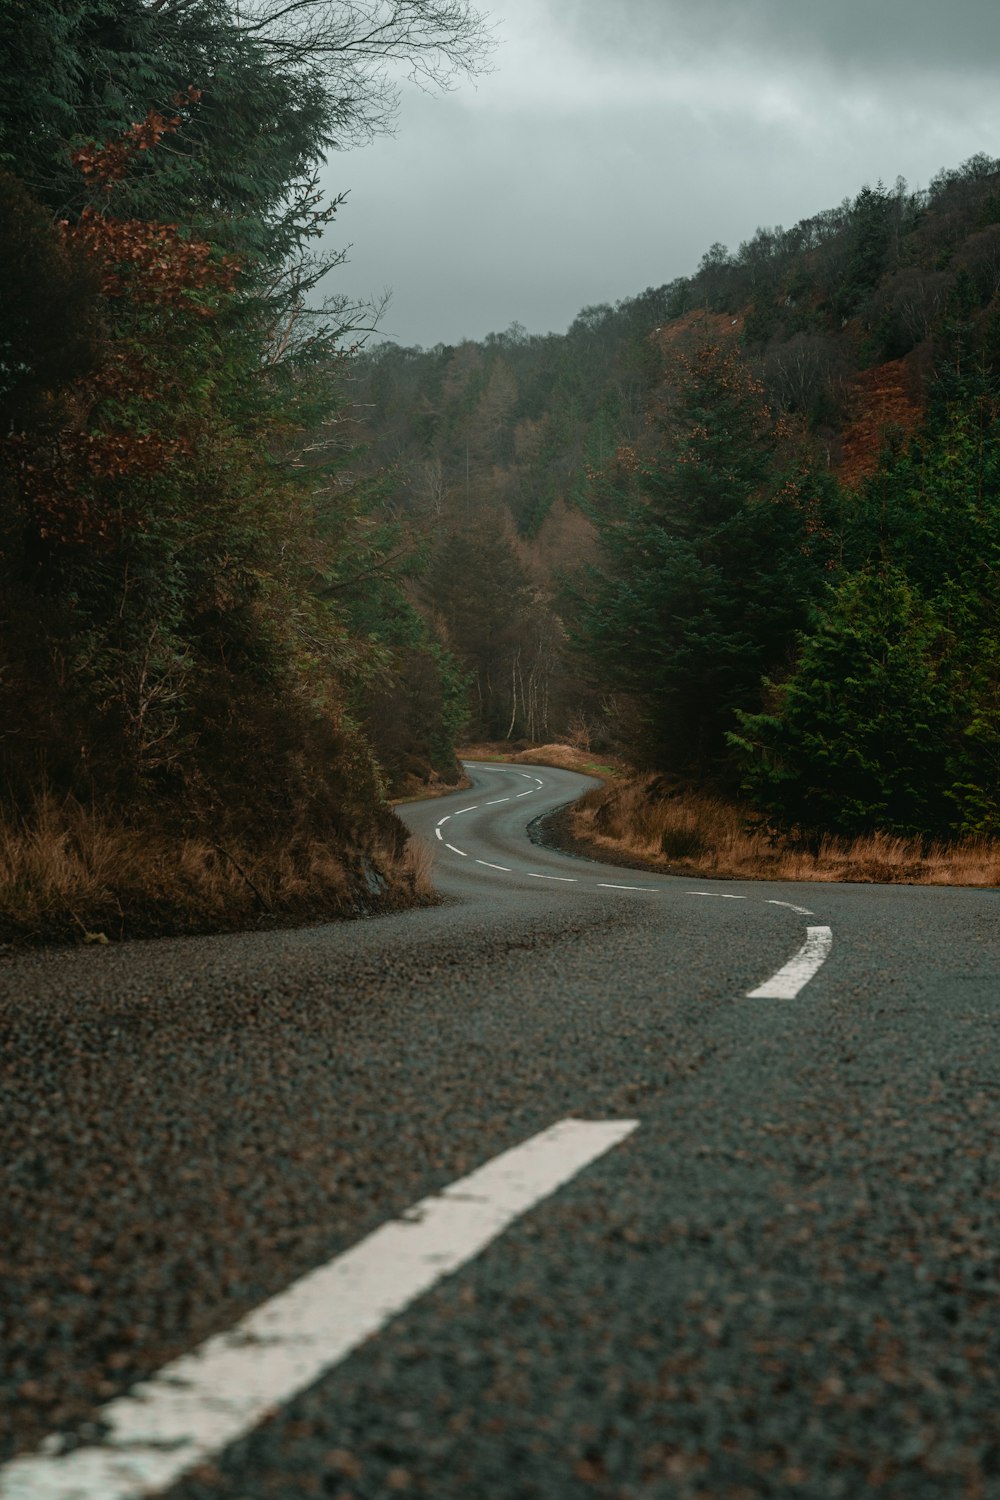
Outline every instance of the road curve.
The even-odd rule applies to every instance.
[[[4,1099],[0,1498],[105,1500],[140,1493],[127,1469],[173,1500],[394,1496],[715,1500],[719,1497],[984,1497],[999,1495],[1000,947],[997,891],[686,881],[599,866],[532,845],[525,825],[581,790],[582,778],[548,768],[471,766],[472,790],[403,809],[408,824],[434,847],[441,907],[389,918],[270,933],[16,956],[0,969],[0,1070]]]

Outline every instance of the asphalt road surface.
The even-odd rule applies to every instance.
[[[4,1128],[0,1313],[0,1500],[127,1500],[150,1493],[182,1500],[379,1500],[410,1496],[468,1500],[756,1500],[761,1497],[1000,1500],[1000,893],[994,890],[702,882],[595,865],[533,845],[525,826],[583,789],[583,778],[547,768],[480,766],[471,791],[404,809],[407,822],[435,848],[441,907],[394,917],[281,932],[19,955],[0,966],[0,1060]]]

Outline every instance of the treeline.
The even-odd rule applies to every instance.
[[[923,836],[994,835],[998,822],[997,439],[1000,284],[1000,162],[979,155],[918,191],[877,186],[790,229],[761,230],[733,254],[714,245],[694,275],[615,306],[587,309],[564,335],[530,336],[517,327],[479,343],[422,350],[376,349],[362,359],[353,389],[380,464],[395,466],[397,504],[432,533],[432,563],[417,594],[470,678],[472,725],[485,736],[585,737],[699,784],[746,795],[774,825],[806,837],[879,828]]]
[[[316,247],[339,206],[319,196],[317,173],[326,154],[388,125],[394,105],[387,67],[401,58],[432,81],[482,60],[481,20],[463,0],[360,4],[345,0],[3,0],[0,148],[0,540],[3,658],[0,680],[0,784],[7,827],[28,829],[35,809],[72,799],[137,828],[201,837],[232,869],[267,851],[306,866],[319,844],[342,855],[340,903],[396,882],[404,834],[383,800],[400,768],[374,738],[387,696],[412,704],[410,737],[421,771],[455,775],[456,670],[405,593],[395,523],[378,486],[350,477],[344,387],[345,352],[374,311],[322,296],[322,278],[341,258]],[[265,909],[275,903],[246,875]]]

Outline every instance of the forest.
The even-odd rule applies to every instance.
[[[391,796],[459,782],[456,745],[571,743],[656,775],[651,785],[724,798],[769,834],[802,847],[875,833],[923,841],[995,840],[1000,819],[1000,464],[1000,161],[978,155],[918,191],[879,183],[791,228],[762,228],[734,251],[713,244],[691,276],[580,313],[565,333],[532,334],[517,324],[477,342],[409,349],[378,340],[378,311],[322,292],[341,255],[322,239],[343,204],[318,192],[321,162],[392,124],[394,64],[404,63],[431,85],[486,64],[483,20],[462,0],[3,0],[0,148],[0,590],[3,598],[0,703],[0,937],[113,937],[380,909],[431,897],[425,864],[390,811]]]
[[[480,69],[489,50],[479,15],[462,0],[3,0],[0,149],[0,577],[4,658],[0,664],[0,885],[5,935],[93,939],[383,908],[429,897],[426,874],[387,802],[391,784],[364,726],[403,670],[420,689],[428,745],[444,773],[457,778],[454,668],[408,599],[392,521],[379,487],[349,472],[344,366],[377,310],[322,297],[321,279],[341,258],[320,241],[342,202],[323,200],[317,174],[328,155],[392,126],[400,67],[432,86]]]
[[[619,303],[583,309],[565,335],[534,336],[517,326],[479,342],[424,350],[375,345],[350,371],[369,461],[394,479],[395,511],[429,551],[414,596],[469,680],[469,733],[473,738],[576,742],[673,778],[676,785],[733,799],[773,835],[814,845],[825,836],[895,835],[920,841],[995,838],[1000,814],[1000,661],[998,632],[1000,345],[1000,161],[978,155],[917,191],[879,184],[790,228],[760,229],[734,252],[712,245],[693,274]]]

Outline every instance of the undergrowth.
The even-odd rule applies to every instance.
[[[0,942],[109,942],[131,937],[219,931],[345,917],[432,902],[431,852],[413,838],[394,847],[389,839],[335,846],[303,831],[252,843],[132,826],[68,798],[41,795],[27,814],[0,814]]]
[[[776,833],[738,804],[671,786],[663,777],[651,776],[594,789],[584,795],[570,812],[572,834],[611,854],[628,855],[663,870],[726,878],[778,879],[796,881],[839,881],[982,886],[1000,885],[1000,846],[998,842],[970,840],[948,843],[928,843],[880,832],[852,839],[827,836],[807,844]]]

